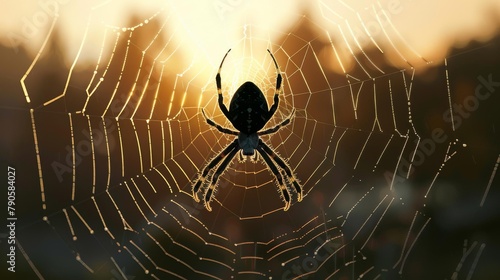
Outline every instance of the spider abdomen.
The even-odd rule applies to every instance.
[[[267,102],[262,92],[253,82],[247,81],[238,88],[231,100],[229,109],[230,121],[235,128],[241,132],[245,133],[248,135],[255,133],[263,128],[269,119],[269,111]]]

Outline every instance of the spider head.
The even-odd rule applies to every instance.
[[[243,151],[243,155],[247,156],[251,156],[255,154],[255,150],[257,147],[259,142],[259,138],[257,134],[258,133],[247,134],[243,133],[239,133],[238,138],[239,148]]]
[[[255,152],[256,151],[252,148],[243,148],[243,155],[248,156],[254,156]]]

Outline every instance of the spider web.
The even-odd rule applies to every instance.
[[[467,104],[453,90],[462,72],[451,72],[469,56],[464,53],[434,64],[420,54],[405,39],[378,2],[358,8],[339,1],[340,7],[319,1],[320,18],[299,14],[293,27],[269,31],[265,26],[253,23],[227,27],[227,34],[239,34],[237,41],[222,36],[217,54],[190,43],[189,32],[174,4],[167,4],[151,14],[133,17],[128,25],[112,26],[92,17],[102,6],[89,10],[87,26],[82,29],[79,48],[68,68],[54,69],[64,75],[40,87],[37,80],[51,65],[47,55],[53,47],[46,43],[57,37],[58,16],[54,18],[38,53],[15,79],[20,85],[19,94],[4,105],[18,128],[23,150],[11,160],[18,172],[17,196],[19,224],[17,231],[19,273],[41,278],[129,279],[146,277],[157,279],[327,279],[392,278],[416,279],[433,274],[433,265],[423,260],[435,244],[429,240],[440,225],[453,229],[446,197],[465,185],[450,179],[463,169],[484,170],[472,180],[482,196],[466,214],[491,208],[491,192],[498,184],[496,173],[499,164],[498,143],[491,139],[488,156],[478,153],[462,122],[439,119],[443,112],[466,121],[453,104]],[[224,127],[232,127],[218,108],[215,79],[218,64],[229,47],[231,51],[221,72],[223,93],[226,105],[239,85],[248,80],[260,87],[271,105],[276,76],[274,65],[266,50],[270,49],[277,59],[283,78],[283,89],[278,110],[265,128],[279,124],[296,110],[291,123],[275,133],[261,138],[289,163],[304,188],[304,201],[294,203],[286,213],[274,177],[263,161],[233,161],[220,177],[210,213],[191,197],[192,184],[204,166],[235,138],[207,125],[200,109]],[[488,274],[488,240],[467,231],[440,248],[438,255],[450,257],[436,274],[439,278]],[[474,85],[486,80],[491,70],[467,75]],[[87,39],[89,26],[98,25],[102,33],[99,41]],[[100,54],[89,64],[82,61],[81,54],[97,48]],[[420,77],[430,67],[434,70],[432,86]],[[363,11],[375,10],[376,18],[367,18]],[[348,20],[340,14],[356,14],[356,20]],[[355,35],[356,30],[363,31],[365,42]],[[495,108],[481,101],[480,108]],[[492,96],[488,103],[495,104],[499,98]],[[208,32],[199,42],[215,35]],[[459,256],[447,255],[444,250],[450,250]],[[378,32],[368,29],[378,24]],[[187,50],[199,48],[190,56]],[[394,55],[390,65],[385,58]]]

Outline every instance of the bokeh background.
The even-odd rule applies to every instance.
[[[0,106],[2,171],[13,165],[16,169],[16,274],[9,273],[5,265],[8,231],[1,230],[2,276],[11,279],[307,279],[497,279],[500,274],[499,210],[499,148],[500,8],[499,1],[421,1],[399,0],[375,1],[182,1],[3,1],[0,22]],[[290,164],[303,183],[306,197],[285,213],[272,176],[263,164],[235,160],[221,178],[213,213],[192,201],[191,184],[199,170],[232,139],[207,127],[199,109],[203,108],[219,123],[230,126],[217,107],[214,76],[227,49],[232,48],[222,72],[226,105],[237,87],[247,79],[256,82],[271,102],[276,73],[266,49],[273,50],[284,76],[284,91],[278,112],[269,125],[277,124],[296,109],[292,124],[275,135],[265,138]],[[433,142],[433,151],[415,156],[421,142],[433,138],[439,131],[447,140]],[[413,161],[412,173],[398,172],[400,166]],[[8,201],[4,190],[1,201]]]

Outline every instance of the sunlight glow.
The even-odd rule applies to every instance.
[[[81,33],[85,32],[90,18],[103,24],[89,26],[87,42],[100,41],[103,35],[103,26],[134,27],[134,17],[157,13],[169,14],[172,19],[163,31],[167,37],[176,30],[173,40],[184,42],[182,52],[185,58],[197,56],[201,63],[217,66],[220,55],[230,48],[235,46],[242,37],[249,36],[268,39],[263,45],[278,41],[284,34],[277,31],[293,30],[304,15],[312,18],[317,25],[317,36],[327,43],[331,40],[342,60],[349,59],[348,46],[355,46],[353,52],[359,52],[358,43],[363,49],[376,48],[380,49],[379,44],[385,45],[389,44],[384,33],[397,34],[400,40],[393,42],[399,49],[411,45],[411,51],[430,61],[442,60],[453,46],[463,46],[472,40],[486,41],[498,32],[499,25],[496,19],[500,13],[500,2],[491,0],[461,1],[444,0],[437,3],[431,0],[417,1],[404,0],[356,1],[329,1],[319,0],[315,3],[297,0],[293,1],[229,1],[225,0],[205,1],[161,1],[157,0],[137,1],[129,0],[125,1],[97,0],[82,2],[67,0],[24,0],[15,2],[7,1],[3,10],[8,12],[0,17],[0,43],[17,51],[22,47],[35,56],[45,38],[53,19],[57,17],[58,25],[56,32],[65,51],[65,61],[69,66],[77,54],[80,46]],[[96,45],[80,55],[80,62],[93,61],[99,56],[101,48]],[[394,53],[388,53],[388,60],[393,61]],[[346,34],[344,39],[339,33],[339,27]],[[330,38],[323,35],[330,31]]]

